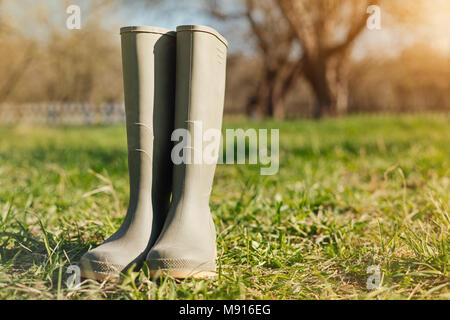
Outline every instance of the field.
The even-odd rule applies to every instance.
[[[112,280],[101,284],[87,279],[78,290],[67,289],[67,268],[78,261],[82,254],[113,233],[121,223],[128,202],[128,181],[125,126],[100,127],[0,127],[0,299],[450,299],[449,267],[450,123],[448,115],[416,116],[358,116],[318,121],[305,120],[253,123],[238,119],[226,119],[225,127],[264,127],[280,129],[280,171],[274,176],[259,176],[259,165],[218,165],[210,204],[218,234],[219,276],[217,280],[187,280],[180,283],[168,278],[155,282],[149,281],[147,270],[127,274],[120,281]],[[378,266],[380,270],[379,288],[367,289],[368,266]]]

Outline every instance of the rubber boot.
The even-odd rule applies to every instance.
[[[149,250],[160,233],[169,209],[173,166],[170,157],[172,146],[171,139],[174,123],[176,48],[176,34],[165,29],[150,27],[126,27],[121,29],[123,72],[124,83],[130,188],[130,199],[128,209],[123,223],[117,231],[101,245],[85,254],[80,261],[81,277],[99,280],[123,272],[134,265],[136,270],[141,267]]]
[[[195,163],[193,151],[189,163],[174,164],[172,203],[162,231],[156,243],[150,251],[146,260],[152,276],[168,275],[172,277],[181,279],[190,277],[203,278],[214,277],[216,268],[216,233],[209,206],[210,195],[217,161],[217,156],[212,164]],[[219,134],[216,147],[218,151],[219,146],[224,102],[227,42],[219,33],[208,27],[187,25],[177,27],[177,60],[175,118],[175,129],[186,129],[192,138],[187,143],[184,151],[198,148],[195,144],[199,137],[195,130],[195,125],[203,126],[203,133],[209,129],[215,129]]]

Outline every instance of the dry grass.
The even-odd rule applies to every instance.
[[[103,282],[85,281],[79,290],[70,290],[66,287],[67,267],[77,261],[83,253],[113,233],[120,224],[128,202],[128,181],[124,127],[30,128],[26,127],[0,128],[0,299],[326,299],[450,299],[448,271],[450,164],[450,128],[448,116],[381,116],[373,117],[359,116],[335,120],[252,123],[235,121],[225,122],[228,127],[267,127],[280,129],[280,172],[274,176],[259,176],[259,166],[237,165],[220,165],[217,170],[211,203],[218,234],[219,265],[220,273],[218,280],[188,280],[180,283],[164,278],[159,283],[149,281],[147,270],[126,275],[120,280]],[[374,291],[366,289],[367,269],[371,265],[379,266],[382,273],[381,287]]]

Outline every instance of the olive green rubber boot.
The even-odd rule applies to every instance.
[[[172,147],[171,136],[174,124],[176,48],[176,34],[168,30],[152,27],[126,27],[121,29],[123,72],[125,99],[129,175],[130,183],[130,199],[128,209],[123,223],[119,229],[101,245],[85,254],[80,261],[81,277],[102,280],[108,276],[119,274],[134,265],[136,269],[141,267],[148,252],[160,233],[168,211],[170,200],[173,165],[170,156]]]
[[[164,227],[157,241],[150,251],[146,260],[152,276],[165,275],[180,279],[191,277],[206,278],[215,276],[216,264],[216,233],[209,206],[210,195],[218,156],[207,164],[194,155],[200,149],[200,158],[211,145],[204,134],[210,129],[219,133],[219,138],[214,140],[214,147],[218,153],[224,103],[227,41],[218,33],[209,27],[188,25],[177,27],[177,48],[175,120],[175,129],[186,130],[191,138],[186,144],[183,152],[189,150],[193,151],[187,161],[177,164],[173,157],[176,145],[172,153],[172,159],[175,163],[174,168],[172,201]],[[195,126],[202,126],[202,133],[196,130]],[[203,139],[203,146],[197,146],[200,138],[200,145]]]

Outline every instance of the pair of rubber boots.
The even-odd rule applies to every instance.
[[[146,261],[152,277],[163,273],[175,278],[199,277],[206,278],[215,276],[216,264],[216,233],[209,206],[209,201],[216,164],[195,162],[188,159],[174,165],[172,134],[175,129],[184,129],[191,139],[187,139],[181,153],[193,148],[193,142],[200,138],[193,125],[201,123],[203,130],[213,129],[221,131],[223,113],[227,41],[211,27],[188,25],[177,27],[177,32],[155,27],[121,27],[121,35],[127,135],[130,188],[130,198],[128,210],[123,223],[117,231],[101,245],[85,254],[79,264],[82,277],[99,280],[122,273],[133,266],[136,271]]]

